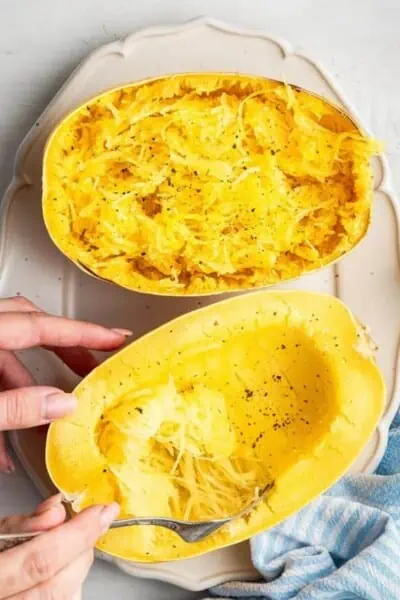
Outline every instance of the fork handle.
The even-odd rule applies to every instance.
[[[168,519],[159,517],[161,518],[138,518],[122,519],[115,521],[110,525],[110,529],[132,526],[149,525],[163,527],[176,533],[184,542],[191,543],[197,542],[210,535],[229,521],[231,519],[223,519],[213,522],[198,522],[172,521]],[[0,534],[0,553],[26,542],[44,532],[30,532],[32,533],[14,534]]]

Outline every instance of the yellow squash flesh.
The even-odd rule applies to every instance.
[[[233,513],[245,505],[266,482],[274,482],[274,489],[249,517],[234,522],[200,543],[186,544],[172,532],[151,526],[112,530],[100,539],[97,547],[109,554],[136,561],[155,562],[186,558],[238,542],[280,522],[331,486],[348,468],[366,444],[380,417],[384,406],[385,386],[373,355],[375,349],[364,331],[341,301],[326,295],[301,292],[263,292],[237,297],[185,315],[142,337],[95,369],[75,389],[79,407],[74,415],[51,425],[47,441],[46,458],[48,471],[55,485],[73,500],[76,512],[88,505],[118,500],[123,515],[184,517],[193,520],[219,517]]]
[[[201,295],[254,288],[288,280],[332,263],[355,247],[367,231],[370,220],[372,193],[371,157],[380,146],[361,132],[349,117],[326,100],[298,88],[262,78],[229,74],[178,75],[141,82],[105,93],[75,110],[60,123],[48,141],[44,159],[43,188],[43,210],[46,226],[57,247],[86,272],[132,290],[165,295]]]

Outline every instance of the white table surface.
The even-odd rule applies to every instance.
[[[77,63],[96,47],[145,26],[176,23],[201,15],[212,16],[236,25],[263,29],[271,34],[283,37],[322,62],[337,78],[375,136],[385,141],[396,190],[400,193],[400,34],[400,0],[386,0],[274,0],[41,0],[37,2],[30,0],[0,1],[0,198],[11,177],[14,156],[24,135]],[[99,561],[92,569],[84,590],[84,600],[103,600],[116,597],[120,600],[174,600],[202,597],[161,583],[133,579]],[[39,500],[39,495],[19,468],[12,476],[0,475],[0,515],[31,509]]]

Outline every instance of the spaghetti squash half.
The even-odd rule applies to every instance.
[[[93,503],[120,502],[122,516],[165,516],[195,520],[210,519],[236,514],[268,483],[274,483],[272,491],[250,515],[232,522],[201,542],[187,544],[169,530],[151,526],[130,527],[108,531],[99,541],[98,548],[112,555],[136,561],[153,562],[186,558],[244,540],[264,529],[273,526],[315,498],[343,474],[364,447],[379,420],[384,404],[384,383],[373,356],[374,350],[367,336],[343,304],[330,296],[299,292],[260,292],[231,299],[183,316],[142,337],[95,369],[74,391],[78,399],[77,413],[50,426],[46,452],[47,468],[54,483],[70,499],[76,512]]]
[[[371,157],[380,146],[361,132],[347,115],[324,99],[295,87],[257,77],[223,74],[176,75],[138,83],[107,92],[81,106],[59,124],[50,138],[44,157],[43,208],[46,227],[58,248],[88,273],[132,290],[169,295],[199,295],[254,288],[287,280],[329,264],[351,250],[365,236],[370,220],[372,193]]]

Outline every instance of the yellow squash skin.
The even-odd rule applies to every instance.
[[[43,215],[49,234],[60,250],[86,272],[129,289],[149,293],[171,295],[204,295],[255,288],[288,280],[332,263],[354,248],[367,232],[370,220],[372,196],[371,156],[379,151],[379,145],[361,132],[347,115],[326,100],[298,88],[264,78],[230,74],[184,74],[140,82],[105,93],[78,108],[58,125],[47,143],[43,171]]]
[[[313,293],[263,291],[240,296],[185,315],[142,337],[109,359],[83,380],[76,389],[78,408],[75,414],[51,425],[47,439],[46,458],[48,471],[55,485],[75,502],[76,511],[88,505],[116,500],[122,505],[122,515],[130,514],[130,507],[142,516],[159,509],[158,514],[172,514],[174,476],[182,476],[181,490],[186,506],[190,498],[183,490],[191,478],[180,470],[188,456],[192,432],[202,404],[196,406],[184,432],[186,448],[179,457],[175,446],[152,440],[151,452],[134,461],[150,426],[154,435],[171,415],[162,413],[173,392],[161,396],[153,390],[165,390],[171,380],[187,402],[193,389],[201,389],[206,413],[201,424],[214,409],[208,402],[211,393],[218,400],[216,428],[201,427],[204,446],[202,469],[208,470],[205,454],[224,456],[216,461],[217,467],[229,454],[244,456],[256,466],[255,473],[276,483],[266,500],[246,519],[237,520],[200,543],[186,544],[170,531],[153,527],[135,527],[110,531],[98,542],[98,548],[114,556],[141,562],[155,562],[187,558],[242,541],[280,522],[319,495],[343,475],[367,443],[383,411],[385,395],[384,381],[374,359],[374,349],[368,337],[346,307],[334,297]],[[137,472],[156,457],[161,457],[156,475],[139,478]],[[211,492],[207,501],[212,505],[215,499]],[[231,506],[228,496],[225,515]]]

